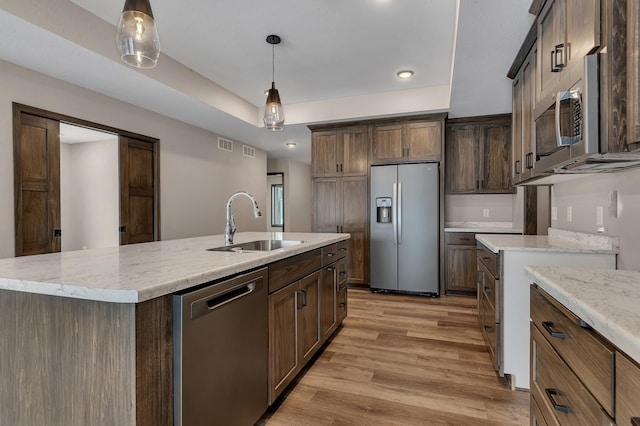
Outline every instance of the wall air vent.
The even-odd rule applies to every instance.
[[[243,145],[243,155],[250,158],[255,158],[255,148],[251,147],[252,146]]]
[[[220,137],[218,137],[218,149],[230,152],[233,152],[233,141]]]

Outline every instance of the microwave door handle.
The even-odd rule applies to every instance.
[[[560,123],[561,115],[561,103],[565,100],[570,99],[572,93],[568,91],[557,92],[555,104],[555,121],[556,139],[558,147],[565,146],[564,140],[570,138],[571,135],[563,136],[561,132],[561,121]]]

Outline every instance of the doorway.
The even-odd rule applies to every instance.
[[[18,256],[159,240],[159,191],[158,140],[119,129],[19,104],[13,103],[14,141],[15,255]],[[66,133],[81,132],[81,129],[103,141],[90,143],[86,140],[70,144]],[[86,139],[90,136],[79,136]]]
[[[284,193],[284,173],[267,173],[267,195],[266,199],[268,204],[267,209],[267,232],[285,232],[285,226]]]

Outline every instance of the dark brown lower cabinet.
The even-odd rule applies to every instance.
[[[459,294],[476,295],[476,246],[474,233],[445,233],[446,253],[445,263],[446,267],[445,294]]]

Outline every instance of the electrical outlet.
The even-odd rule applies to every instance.
[[[603,206],[597,206],[596,209],[596,225],[598,226],[602,226],[603,224]]]
[[[551,220],[553,221],[557,221],[558,219],[558,211],[556,206],[553,206],[551,210]]]
[[[568,206],[566,212],[566,218],[567,222],[572,222],[572,206]]]
[[[484,218],[488,218],[490,214],[490,210],[488,209],[483,209],[483,216]]]

